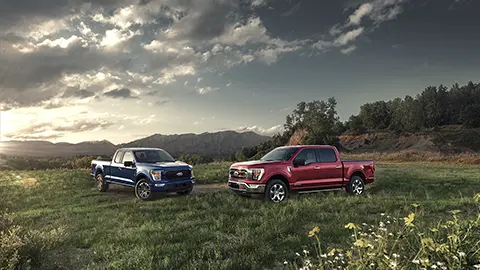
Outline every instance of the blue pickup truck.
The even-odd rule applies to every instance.
[[[181,195],[188,195],[193,189],[195,182],[192,166],[183,162],[177,161],[167,152],[162,149],[156,148],[123,148],[116,151],[111,161],[92,160],[91,165],[91,175],[96,181],[97,190],[101,192],[105,192],[109,189],[109,184],[116,184],[125,186],[134,187],[135,195],[142,200],[148,200],[152,198],[154,192],[175,192]]]

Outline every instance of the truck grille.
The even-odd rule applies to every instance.
[[[187,178],[187,179],[191,177],[191,171],[189,170],[176,170],[174,171],[169,171],[165,172],[165,178],[168,180],[183,179]]]
[[[231,168],[229,173],[230,177],[230,178],[235,179],[247,179],[248,175],[247,171],[244,169],[235,169]]]

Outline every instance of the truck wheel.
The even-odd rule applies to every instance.
[[[108,190],[109,186],[109,185],[105,180],[102,173],[100,172],[98,172],[96,176],[96,187],[98,191],[102,192],[106,192]]]
[[[288,188],[284,182],[280,180],[276,179],[269,181],[266,187],[265,194],[265,200],[271,202],[278,203],[282,202],[286,200],[288,195]]]
[[[134,188],[136,197],[144,201],[149,200],[153,197],[153,192],[152,194],[151,188],[148,182],[145,178],[141,178],[143,179],[138,180]]]
[[[353,195],[361,195],[364,193],[365,189],[365,185],[363,180],[360,176],[356,175],[350,179],[350,180],[347,187],[347,192]]]

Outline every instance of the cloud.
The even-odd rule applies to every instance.
[[[213,92],[218,90],[220,88],[215,88],[208,86],[206,87],[201,87],[196,89],[197,93],[203,95],[201,94],[205,94]]]
[[[357,38],[363,33],[364,29],[363,27],[360,27],[342,34],[338,37],[335,39],[334,44],[340,46],[346,45]]]
[[[254,125],[255,126],[245,126],[232,129],[239,132],[246,132],[250,131],[263,135],[271,136],[281,132],[283,131],[283,125],[279,125],[273,126],[269,128],[265,128]]]
[[[362,18],[372,12],[373,8],[373,7],[372,3],[364,3],[366,4],[362,4],[353,14],[349,16],[349,24],[358,25],[360,24]]]
[[[5,109],[39,106],[52,99],[85,99],[102,95],[104,89],[134,89],[140,98],[150,92],[155,85],[168,85],[176,83],[178,78],[211,73],[221,73],[228,69],[255,61],[268,65],[276,63],[284,54],[301,51],[309,40],[285,40],[270,33],[254,10],[274,1],[248,0],[244,1],[226,0],[177,1],[173,0],[140,1],[136,0],[101,0],[97,1],[83,0],[64,1],[52,0],[39,1],[27,0],[4,0],[0,4],[0,39],[4,48],[0,56],[0,81],[2,88],[0,95],[0,108]],[[112,92],[106,96],[117,97],[130,97],[127,90]],[[204,88],[202,93],[216,88]],[[69,102],[57,102],[56,107]]]
[[[346,48],[341,49],[341,53],[344,54],[348,55],[349,54],[356,50],[357,47],[354,45],[351,46]]]
[[[319,40],[312,44],[312,48],[325,52],[334,48],[339,48],[340,52],[344,54],[351,54],[357,47],[354,45],[349,45],[352,43],[365,33],[372,31],[383,23],[394,19],[403,12],[403,5],[409,0],[352,0],[346,2],[347,10],[350,14],[345,22],[346,23],[338,23],[332,26],[329,31],[330,38]]]
[[[17,128],[14,132],[3,134],[8,139],[15,140],[49,139],[54,139],[62,137],[73,132],[73,133],[89,131],[99,131],[114,125],[114,122],[103,119],[75,119],[64,117],[56,118],[49,121],[38,121],[38,118],[24,124],[22,128]]]
[[[68,88],[70,89],[66,89],[62,96],[62,97],[66,98],[70,97],[74,97],[82,99],[94,96],[95,94],[94,92],[83,89],[79,90],[74,88]]]
[[[104,93],[105,96],[115,98],[132,99],[137,97],[133,95],[133,93],[130,89],[126,88],[121,88],[119,89],[115,89]]]

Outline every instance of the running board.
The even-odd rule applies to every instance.
[[[315,190],[301,191],[297,191],[297,193],[303,194],[310,193],[314,193],[330,191],[340,191],[343,189],[341,188],[333,188],[331,189],[321,189]]]

